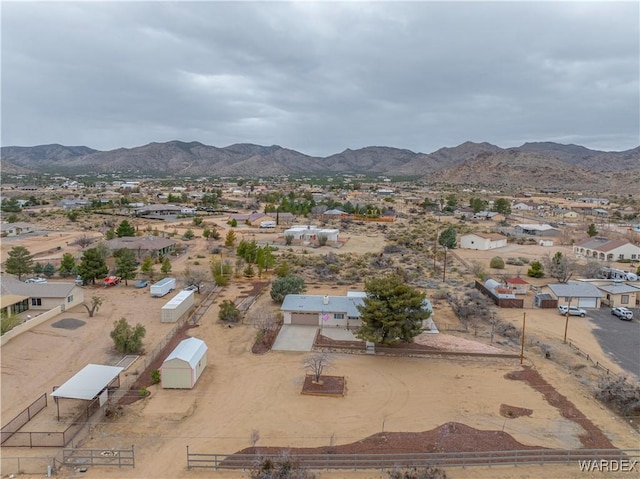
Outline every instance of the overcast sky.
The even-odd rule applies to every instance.
[[[389,146],[427,153],[469,140],[511,147],[530,141],[573,143],[600,150],[626,150],[640,145],[640,9],[638,1],[620,2],[314,2],[166,2],[73,2],[51,3],[2,1],[1,140],[3,146],[29,146],[52,143],[87,146],[102,150],[173,140],[194,141],[221,147],[236,143],[276,144],[308,154],[322,156],[367,146]]]

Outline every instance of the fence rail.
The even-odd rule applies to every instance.
[[[640,449],[590,449],[564,450],[535,449],[531,450],[497,451],[446,453],[404,454],[297,454],[289,456],[304,469],[388,469],[400,467],[416,467],[435,466],[458,467],[537,464],[572,464],[578,461],[600,460],[615,461],[631,461],[640,459]],[[207,454],[190,452],[187,445],[187,469],[249,469],[265,458],[275,459],[282,458],[282,454]]]
[[[74,449],[70,448],[62,450],[62,464],[69,466],[105,466],[130,467],[135,468],[135,454],[134,447],[132,444],[131,449]]]
[[[8,423],[2,427],[0,435],[1,439],[1,444],[3,444],[13,436],[17,432],[37,414],[47,406],[47,394],[44,393],[16,416]]]
[[[608,368],[597,360],[594,360],[592,356],[588,353],[584,351],[576,345],[570,341],[568,341],[568,345],[573,349],[577,351],[579,355],[584,357],[595,367],[603,371],[608,375],[610,374],[617,377],[621,378],[626,383],[626,378],[615,373]]]

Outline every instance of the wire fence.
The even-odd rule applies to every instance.
[[[592,356],[588,353],[584,351],[570,341],[568,341],[568,345],[577,352],[580,356],[584,357],[595,367],[603,371],[608,375],[612,375],[620,379],[624,382],[626,382],[626,378],[618,374],[612,372],[609,367],[605,366],[597,360],[594,360]]]

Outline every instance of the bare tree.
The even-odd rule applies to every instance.
[[[89,315],[89,317],[93,317],[94,315],[99,309],[103,302],[102,298],[101,298],[97,296],[92,296],[91,299],[91,306],[87,305],[86,303],[82,303],[82,304],[86,309]]]
[[[547,254],[544,258],[545,269],[550,277],[557,279],[559,283],[567,283],[572,276],[574,271],[577,267],[576,263],[568,258],[567,256],[562,254],[559,250],[553,257]]]
[[[489,316],[489,299],[476,289],[468,289],[464,295],[458,296],[448,295],[447,299],[451,305],[453,310],[468,331],[469,322],[473,325],[475,330],[477,327],[477,321],[481,318]]]
[[[305,369],[311,372],[314,377],[314,382],[320,382],[321,377],[324,370],[332,367],[333,366],[328,355],[325,353],[321,353],[306,358],[303,362]]]
[[[197,287],[197,292],[200,293],[200,290],[203,284],[209,277],[209,271],[202,269],[192,269],[189,267],[187,267],[182,274],[182,278],[186,285],[192,285]]]
[[[94,240],[92,238],[85,234],[77,239],[76,242],[79,246],[83,249],[92,244]]]
[[[256,444],[258,443],[258,442],[260,438],[260,434],[258,430],[254,429],[251,431],[250,440],[251,444],[255,451]]]

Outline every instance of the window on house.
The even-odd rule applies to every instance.
[[[621,304],[629,304],[629,295],[621,295]]]
[[[342,313],[335,313],[334,316],[335,319],[344,319],[344,314]]]
[[[67,297],[67,301],[68,303],[73,302],[73,295],[71,295]]]
[[[619,261],[620,260],[624,259],[624,254],[619,254],[618,257]]]
[[[31,298],[31,305],[34,306],[42,306],[42,299],[40,298]]]
[[[632,254],[631,257],[631,259],[637,259],[637,255],[636,254]]]

